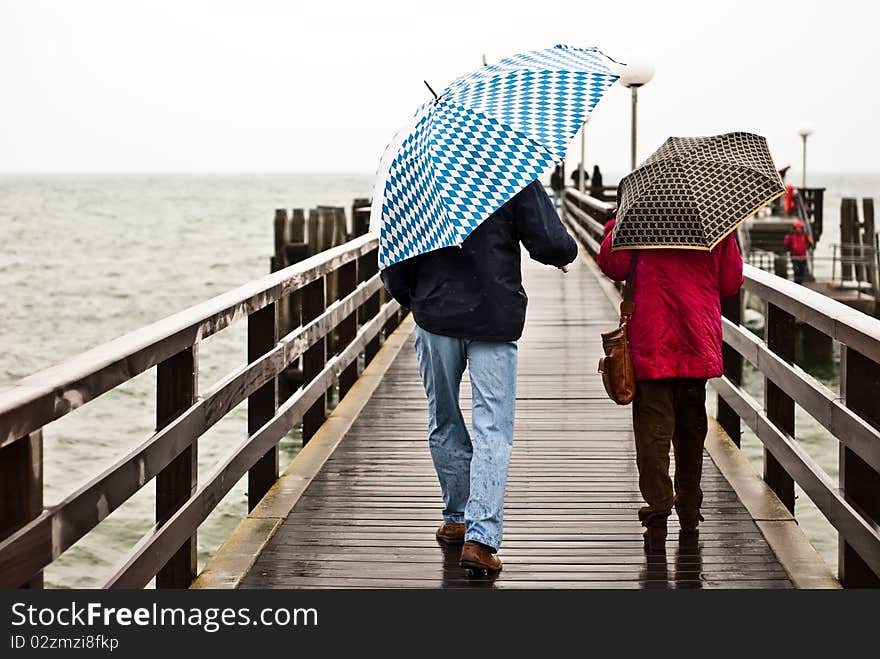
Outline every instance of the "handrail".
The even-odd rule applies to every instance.
[[[580,191],[572,188],[565,188],[564,195],[569,197],[596,220],[604,222],[612,218],[616,209],[616,205],[597,199],[589,195],[580,193]]]
[[[743,326],[735,324],[723,317],[723,341],[733,348],[751,364],[771,380],[817,421],[876,470],[880,472],[880,432],[840,402],[837,394],[798,367],[788,363],[771,350],[755,335]]]
[[[271,449],[318,399],[346,367],[355,361],[367,343],[399,308],[398,303],[392,300],[381,306],[379,314],[362,327],[351,344],[341,354],[330,360],[317,376],[279,407],[278,412],[257,431],[246,439],[223,461],[216,467],[208,478],[168,521],[150,530],[115,570],[103,586],[110,588],[140,588],[146,585],[198,525],[202,523],[214,507],[267,450]]]
[[[299,419],[311,414],[311,429],[303,428],[304,443],[324,416],[324,393],[340,378],[340,398],[348,389],[362,352],[367,363],[380,332],[393,330],[400,319],[400,305],[391,299],[380,305],[381,282],[376,267],[377,239],[366,235],[259,279],[138,330],[21,381],[0,392],[0,422],[8,450],[41,436],[43,426],[74,409],[45,405],[49,394],[60,400],[76,392],[82,405],[154,365],[159,369],[157,388],[158,430],[52,506],[35,511],[23,495],[22,522],[0,535],[0,588],[16,587],[26,582],[39,584],[39,573],[152,479],[157,481],[157,524],[106,582],[105,586],[143,586],[158,574],[157,587],[185,587],[195,575],[195,563],[188,559],[198,527],[241,476],[249,474],[249,500],[258,501],[277,477],[277,443]],[[190,386],[198,371],[196,346],[200,340],[248,314],[248,363],[232,371],[199,397]],[[198,437],[245,400],[249,401],[248,437],[224,459],[197,489],[193,470]],[[294,293],[302,296],[302,323],[283,337],[277,338],[277,303]],[[279,406],[276,393],[280,374],[302,357],[304,385]],[[5,478],[31,468],[40,472],[43,464],[23,461],[1,465]],[[327,305],[325,277],[337,277],[338,299]],[[325,339],[332,342],[334,354],[326,355]]]
[[[876,362],[880,362],[880,321],[810,289],[747,264],[744,267],[744,288],[767,302],[776,306],[832,338],[860,352]]]
[[[562,199],[563,203],[563,219],[573,230],[589,252],[595,257],[597,255],[604,236],[604,224],[614,216],[615,206],[570,188],[565,188]]]
[[[368,234],[255,280],[92,349],[0,389],[0,448],[57,419],[170,357],[246,316],[286,296],[328,273],[376,248],[378,238]]]

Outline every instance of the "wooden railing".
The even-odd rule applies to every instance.
[[[845,587],[880,587],[880,424],[880,321],[771,273],[746,265],[744,269],[744,287],[738,296],[722,300],[724,377],[710,381],[718,395],[716,419],[739,447],[743,420],[764,445],[764,478],[786,506],[794,513],[796,483],[839,533],[839,579]],[[805,323],[841,344],[841,393],[837,394],[795,365],[796,322]],[[800,447],[795,437],[795,405],[801,407],[840,442],[838,484]],[[593,257],[598,250],[603,220],[613,215],[614,207],[567,189],[565,196],[565,220]],[[744,291],[766,302],[765,340],[760,339],[742,325]],[[744,359],[765,376],[765,401],[759,404],[741,387]]]
[[[609,202],[601,201],[572,188],[567,188],[563,195],[563,218],[573,230],[581,242],[595,259],[597,255],[604,236],[604,224],[614,217],[615,205]]]
[[[307,442],[326,417],[326,394],[338,379],[340,399],[358,378],[358,358],[362,352],[368,362],[377,351],[380,332],[394,330],[402,311],[394,300],[381,302],[375,237],[365,235],[247,284],[77,356],[64,363],[28,377],[0,391],[0,587],[42,586],[41,571],[151,480],[156,478],[156,524],[102,583],[106,587],[144,587],[155,575],[157,587],[187,587],[196,574],[196,535],[198,527],[232,487],[247,473],[249,510],[255,506],[279,476],[278,441],[302,418],[303,442]],[[156,431],[86,483],[45,509],[42,498],[42,433],[45,426],[153,367],[157,368]],[[198,343],[246,316],[248,364],[230,373],[207,391],[198,393]],[[244,400],[248,400],[248,436],[215,466],[203,482],[197,482],[197,439]],[[277,337],[277,308],[290,295],[301,295],[301,324],[285,336]],[[302,356],[304,385],[279,406],[277,394],[279,373]],[[335,272],[339,299],[326,300],[326,278]]]
[[[796,483],[839,533],[839,579],[845,587],[880,587],[880,410],[880,321],[806,288],[746,264],[744,268],[744,291],[765,301],[765,341],[760,339],[742,325],[743,294],[722,302],[725,376],[711,383],[718,394],[718,421],[738,445],[743,420],[764,445],[764,478],[786,506],[794,513]],[[840,394],[836,393],[795,365],[796,322],[801,322],[839,342],[841,351]],[[795,438],[795,404],[805,411],[840,442],[838,484],[802,449]],[[740,386],[744,358],[765,376],[764,403],[757,402]]]

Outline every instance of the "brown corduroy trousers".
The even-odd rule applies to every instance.
[[[639,510],[639,517],[644,523],[656,514],[669,515],[674,505],[680,520],[698,518],[702,499],[702,491],[700,487],[703,448],[707,431],[706,400],[706,379],[672,378],[638,381],[633,406],[633,420],[640,491],[647,505]],[[674,482],[669,476],[670,448],[674,451],[675,461]]]

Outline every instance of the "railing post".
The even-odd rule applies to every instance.
[[[363,282],[368,280],[378,273],[378,250],[374,249],[359,258],[358,270],[359,280]],[[373,318],[378,314],[380,307],[380,292],[378,291],[366,300],[360,309],[359,317],[362,324]],[[365,351],[365,366],[369,364],[377,353],[380,346],[380,339],[378,333],[373,339],[366,344]]]
[[[4,539],[39,515],[43,508],[43,452],[42,429],[38,429],[0,449],[0,540]],[[22,584],[22,588],[43,588],[43,572],[38,572]]]
[[[795,355],[796,328],[794,316],[768,302],[767,306],[766,329],[767,347],[787,363],[793,363]],[[768,419],[781,430],[794,438],[795,430],[795,410],[794,401],[768,378],[765,378],[765,405]],[[790,512],[794,513],[795,500],[793,479],[766,448],[764,448],[764,479]]]
[[[339,267],[337,285],[339,300],[354,292],[358,284],[357,269],[358,263],[356,259]],[[342,352],[351,342],[357,333],[358,319],[358,312],[357,307],[354,312],[341,321],[337,327],[337,341],[334,347],[337,354]],[[358,378],[358,369],[357,358],[339,375],[339,400],[344,397]]]
[[[302,288],[302,321],[304,325],[321,315],[325,309],[325,277],[321,277]],[[326,365],[326,337],[322,337],[313,346],[306,350],[303,356],[303,385],[307,385]],[[304,446],[323,423],[326,417],[326,393],[322,393],[318,400],[303,414],[302,429],[302,441]]]
[[[196,401],[198,388],[198,368],[197,363],[198,345],[196,344],[159,363],[157,367],[157,430],[161,430],[186,410]],[[192,444],[183,451],[156,476],[156,521],[160,524],[169,519],[192,494],[197,486],[198,465],[197,454],[198,440],[193,440]],[[195,532],[180,548],[156,575],[156,588],[188,588],[197,571],[197,540]]]
[[[399,325],[401,321],[401,316],[403,309],[391,315],[388,319],[383,327],[383,333],[386,339],[392,334]],[[389,294],[385,293],[383,303],[390,301],[391,297]]]
[[[248,315],[247,354],[248,362],[252,363],[276,346],[277,338],[276,304],[274,302]],[[252,511],[278,478],[279,468],[279,451],[277,443],[253,465],[248,472],[248,510]],[[274,377],[248,397],[248,435],[252,435],[275,415],[278,404],[278,378]]]
[[[842,358],[841,382],[846,405],[875,428],[880,429],[880,365],[857,351],[844,346]],[[839,486],[849,502],[855,504],[863,514],[875,523],[880,523],[880,475],[852,451],[841,443],[839,457]],[[880,587],[880,578],[842,538],[839,539],[838,566],[839,581],[845,587]]]
[[[738,448],[741,442],[741,420],[739,416],[720,395],[717,395],[717,419],[719,423]],[[740,386],[742,382],[743,358],[735,349],[724,343],[722,347],[724,374],[734,385]],[[738,294],[721,300],[721,314],[736,325],[741,325],[743,313],[743,303],[744,295],[741,289]]]

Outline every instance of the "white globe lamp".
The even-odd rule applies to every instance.
[[[655,68],[650,58],[643,54],[634,54],[618,67],[619,81],[622,85],[631,89],[631,170],[635,170],[637,158],[637,115],[638,89],[648,83],[654,76]]]

